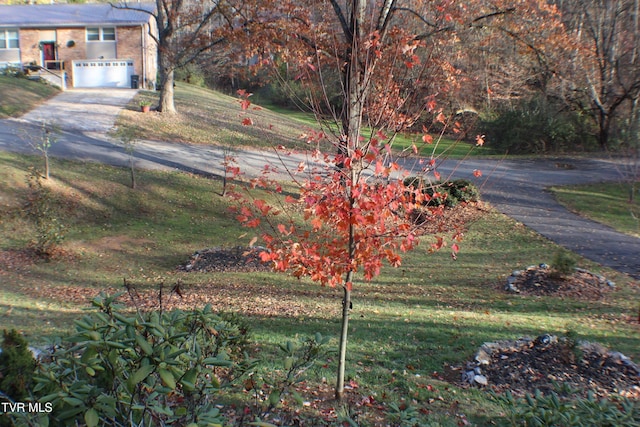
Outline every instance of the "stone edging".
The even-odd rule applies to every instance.
[[[536,266],[534,265],[529,266],[524,270],[514,270],[509,277],[507,277],[506,283],[503,290],[510,292],[515,293],[520,293],[520,291],[515,284],[519,278],[524,272],[538,268],[547,270],[550,269],[549,265],[542,263]],[[598,274],[593,273],[585,269],[579,268],[577,267],[573,269],[577,272],[588,274],[596,278],[601,286],[605,285],[613,289],[616,287],[616,283],[612,281],[607,279],[603,276]]]
[[[482,367],[487,366],[491,363],[492,355],[497,351],[507,349],[516,350],[533,345],[546,346],[550,344],[558,343],[560,339],[556,335],[544,334],[534,339],[527,337],[522,337],[516,340],[509,340],[493,342],[487,342],[482,345],[477,352],[472,362],[468,362],[462,374],[462,382],[471,386],[484,387],[488,385],[490,381],[486,376],[482,374]],[[602,346],[596,343],[580,342],[579,346],[582,351],[599,353],[616,361],[625,365],[635,371],[640,379],[640,366],[631,361],[631,359],[619,352],[613,352],[609,351]]]

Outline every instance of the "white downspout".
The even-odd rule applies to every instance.
[[[141,42],[142,50],[141,54],[142,58],[142,74],[141,78],[142,82],[142,86],[146,89],[149,89],[147,88],[146,75],[146,63],[147,59],[146,52],[146,38],[144,33],[145,25],[146,24],[142,24],[141,27]]]

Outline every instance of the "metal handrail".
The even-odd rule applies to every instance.
[[[60,77],[60,76],[53,71],[39,65],[33,65],[31,64],[27,66],[30,70],[35,71],[44,71],[49,73],[53,75],[53,76]],[[62,71],[63,69],[62,70],[58,70],[58,71]]]
[[[30,70],[35,71],[41,72],[44,71],[50,74],[60,81],[60,86],[62,90],[66,90],[66,83],[64,75],[65,72],[64,69],[60,70],[56,70],[56,71],[60,71],[62,74],[57,73],[47,69],[47,68],[37,65],[31,64],[27,66]]]

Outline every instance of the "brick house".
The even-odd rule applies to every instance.
[[[155,3],[129,3],[129,7],[142,10],[113,8],[110,4],[96,3],[92,4],[59,4],[13,5],[0,6],[0,67],[8,65],[22,67],[38,74],[62,87],[142,87],[151,89],[155,87],[157,68],[157,46],[150,33],[157,34],[154,17],[149,12],[155,12]]]

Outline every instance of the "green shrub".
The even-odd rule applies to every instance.
[[[15,330],[8,331],[4,329],[3,334],[2,352],[0,354],[0,391],[14,401],[23,401],[29,394],[29,390],[36,366],[36,363],[25,339]]]
[[[8,65],[2,69],[1,73],[3,76],[7,76],[19,78],[24,78],[27,76],[26,75],[22,68],[18,66],[12,65]]]
[[[511,109],[499,111],[489,118],[483,118],[480,127],[491,147],[496,151],[517,154],[560,152],[596,149],[597,144],[587,117],[577,112],[564,110],[564,105],[556,105],[548,100],[538,97],[523,102]]]
[[[597,399],[591,394],[586,398],[573,399],[560,397],[554,393],[546,396],[537,391],[534,396],[527,395],[523,398],[514,398],[510,393],[500,396],[494,395],[494,399],[503,406],[506,416],[503,424],[510,426],[536,427],[549,426],[578,427],[586,426],[595,427],[630,427],[640,425],[640,402],[620,397],[613,397],[609,399]]]
[[[453,181],[444,183],[443,185],[445,189],[446,188],[449,195],[448,199],[453,201],[456,204],[460,202],[473,202],[479,200],[479,192],[477,188],[474,184],[467,180],[462,179],[458,179]]]
[[[471,181],[463,179],[459,179],[451,181],[426,183],[419,177],[412,176],[405,178],[404,185],[415,189],[422,188],[422,193],[428,196],[428,201],[425,202],[425,205],[432,206],[439,206],[443,205],[447,207],[453,207],[462,202],[473,202],[479,200],[479,192],[477,188]]]
[[[33,392],[37,401],[51,404],[53,409],[48,416],[49,425],[69,425],[84,424],[90,427],[98,425],[223,425],[223,420],[216,403],[222,389],[234,383],[254,362],[236,357],[243,352],[236,347],[245,335],[232,318],[224,319],[212,311],[210,306],[192,311],[154,312],[128,315],[115,304],[116,296],[101,295],[92,301],[95,312],[86,315],[75,322],[76,334],[64,339],[51,355],[51,360],[43,365],[35,377]]]
[[[571,252],[563,250],[559,250],[554,253],[553,259],[551,264],[552,272],[552,276],[557,277],[566,277],[571,275],[575,270],[577,263],[577,259]]]
[[[194,64],[188,64],[175,70],[174,77],[175,81],[182,81],[198,87],[207,87],[206,82],[204,74],[200,68]]]
[[[391,423],[390,425],[398,427],[455,427],[463,425],[469,425],[463,415],[458,413],[456,417],[443,415],[431,413],[427,415],[420,410],[421,408],[414,406],[416,403],[411,403],[403,402],[399,404],[391,401],[387,406],[386,412],[386,416]]]
[[[234,345],[229,348],[230,354],[233,356],[241,357],[248,346],[252,344],[252,330],[250,321],[239,313],[233,312],[221,312],[217,314],[221,320],[228,323],[229,325],[233,325],[234,330],[238,331],[234,337]]]

